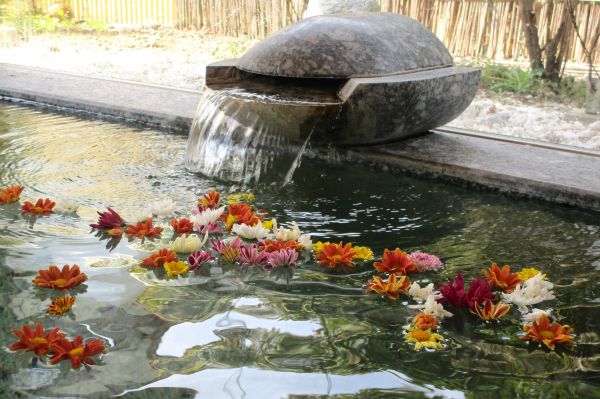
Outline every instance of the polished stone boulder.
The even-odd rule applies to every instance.
[[[358,77],[370,77],[404,73],[411,71],[452,65],[453,61],[451,56],[440,40],[422,25],[413,19],[393,13],[360,13],[358,14],[326,15],[308,18],[291,25],[264,40],[253,47],[238,60],[237,67],[241,70],[256,74],[284,77],[348,79]]]

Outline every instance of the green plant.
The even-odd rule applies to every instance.
[[[537,70],[533,71],[526,71],[518,67],[514,67],[510,68],[503,66],[492,64],[488,64],[483,67],[482,72],[482,86],[496,93],[500,94],[504,92],[512,92],[520,94],[537,94],[542,87],[541,72]]]

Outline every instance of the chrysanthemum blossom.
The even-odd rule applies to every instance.
[[[304,247],[298,241],[292,240],[288,241],[276,240],[267,240],[261,241],[259,244],[260,247],[267,252],[272,252],[283,249],[291,249],[299,251]]]
[[[32,280],[33,284],[39,287],[47,288],[51,288],[59,290],[67,290],[73,288],[87,280],[87,274],[80,272],[79,265],[68,266],[70,265],[64,265],[61,271],[56,265],[51,265],[48,269],[40,270],[38,271],[38,275]]]
[[[444,266],[440,259],[437,256],[419,251],[416,251],[408,255],[411,260],[415,266],[416,270],[419,272],[437,271],[442,270]]]
[[[510,265],[504,265],[501,269],[496,263],[492,263],[491,267],[489,269],[485,269],[484,272],[486,278],[491,285],[499,288],[505,292],[511,292],[521,281],[517,274],[518,273],[511,273]]]
[[[56,205],[54,209],[57,212],[65,214],[71,214],[76,213],[79,208],[79,204],[77,202],[70,200],[60,200],[62,201],[57,201]]]
[[[311,236],[307,234],[303,234],[301,235],[300,235],[297,241],[302,248],[303,249],[309,250],[311,249],[313,244],[312,243]]]
[[[383,279],[379,276],[373,276],[367,283],[365,286],[366,291],[374,292],[384,297],[387,297],[395,300],[399,298],[399,293],[405,293],[410,285],[409,279],[407,275],[399,276],[391,274],[388,279]]]
[[[163,266],[166,273],[169,277],[172,277],[184,274],[188,272],[189,268],[189,266],[183,261],[172,261],[170,262],[166,262]]]
[[[437,299],[441,297],[440,293],[434,289],[434,284],[430,283],[422,288],[417,282],[413,282],[408,290],[408,295],[412,297],[414,301],[422,302],[426,301],[429,296],[432,295]]]
[[[435,295],[429,295],[421,309],[426,313],[435,316],[439,318],[452,317],[453,315],[452,313],[445,310],[443,305],[437,302],[437,299]]]
[[[240,249],[240,253],[239,258],[240,266],[247,265],[251,267],[262,266],[267,265],[269,258],[269,254],[263,250],[259,249],[258,244],[250,244],[252,245],[245,246]]]
[[[363,246],[355,246],[353,247],[355,254],[353,260],[365,261],[374,259],[373,258],[373,252],[369,247]]]
[[[24,186],[17,184],[8,186],[0,190],[0,205],[6,204],[13,203],[18,201],[23,190],[24,190]]]
[[[543,314],[544,315],[548,318],[550,318],[552,314],[552,309],[547,309],[543,310],[541,309],[533,308],[531,311],[526,313],[522,314],[522,319],[524,324],[532,324],[535,320],[538,324]]]
[[[438,329],[440,320],[435,316],[427,313],[423,311],[421,311],[414,317],[412,321],[412,325],[417,328],[423,330],[427,330],[434,331]]]
[[[198,208],[202,210],[208,209],[212,209],[217,207],[221,200],[220,193],[214,190],[212,190],[201,196],[198,200]]]
[[[486,300],[483,306],[475,305],[470,311],[482,319],[487,321],[494,320],[498,319],[507,313],[510,309],[510,305],[502,303],[503,302],[494,303],[490,300]]]
[[[27,214],[35,215],[37,216],[42,215],[46,215],[51,214],[56,203],[48,198],[44,199],[40,198],[34,204],[29,201],[24,202],[21,208],[21,212]]]
[[[94,365],[95,363],[92,357],[100,354],[105,351],[105,347],[99,339],[91,339],[84,343],[82,336],[77,336],[72,342],[64,338],[57,341],[52,344],[52,351],[54,354],[50,361],[51,364],[56,364],[64,360],[70,360],[72,368],[76,369],[80,368],[81,364]]]
[[[153,253],[142,261],[141,264],[143,267],[152,268],[162,268],[166,262],[178,261],[177,256],[175,252],[169,249],[163,248],[158,251]]]
[[[567,325],[562,325],[556,322],[551,323],[546,315],[542,314],[540,317],[539,321],[535,321],[530,325],[526,324],[523,328],[525,334],[519,337],[520,339],[532,342],[537,342],[542,344],[552,350],[558,345],[569,347],[573,346],[573,331],[571,327]]]
[[[21,330],[16,329],[12,329],[12,331],[19,339],[19,341],[12,343],[9,347],[10,350],[15,351],[22,350],[26,352],[30,351],[34,353],[38,356],[42,356],[50,352],[52,344],[61,339],[64,338],[64,334],[59,331],[59,328],[55,328],[46,332],[40,323],[36,322],[33,330],[29,325],[23,325]]]
[[[379,261],[374,263],[373,265],[376,270],[381,273],[391,273],[399,275],[416,272],[417,270],[413,262],[408,255],[397,247],[392,253],[387,247],[384,251],[383,258]]]
[[[188,234],[194,231],[194,226],[192,222],[188,219],[187,218],[183,218],[177,219],[178,218],[173,218],[171,222],[171,225],[175,233],[180,234]]]
[[[177,253],[192,253],[201,249],[205,242],[206,241],[194,234],[186,235],[188,234],[183,234],[176,238],[169,246],[171,250]]]
[[[315,259],[321,264],[335,269],[339,265],[343,265],[349,267],[353,266],[352,260],[353,260],[355,253],[351,243],[346,243],[345,246],[341,240],[338,244],[326,244],[319,253],[316,254]]]
[[[198,212],[194,212],[190,218],[193,224],[196,231],[200,231],[203,227],[208,225],[213,224],[219,220],[223,214],[225,210],[224,206],[217,208],[208,208],[204,210]]]
[[[519,310],[523,313],[527,312],[527,306],[533,305],[548,300],[556,299],[553,292],[553,285],[551,282],[544,280],[541,273],[538,273],[537,275],[525,281],[517,286],[511,293],[502,293],[503,301],[514,304],[519,307]]]
[[[268,253],[268,265],[273,268],[282,267],[295,267],[298,259],[298,252],[292,249],[281,249],[273,252]]]
[[[535,268],[524,268],[518,272],[517,273],[517,274],[519,278],[522,282],[536,276],[537,274],[541,274],[541,271]],[[542,273],[542,279],[546,279],[546,275]]]
[[[318,241],[314,243],[313,242],[312,251],[313,251],[315,255],[321,252],[325,245],[331,244],[331,242],[324,242]]]
[[[251,226],[253,226],[260,222],[259,217],[249,204],[242,203],[227,206],[227,215],[224,219],[227,231],[231,231],[234,223],[241,224],[245,224]]]
[[[54,299],[48,307],[47,309],[47,313],[56,316],[62,316],[69,312],[75,302],[75,297],[67,295]]]
[[[94,224],[90,224],[90,227],[97,229],[104,230],[108,230],[116,228],[125,227],[126,223],[122,217],[115,211],[109,207],[106,212],[97,212],[98,216],[99,214],[98,222]]]
[[[168,217],[173,215],[177,209],[176,203],[169,198],[164,199],[155,201],[151,203],[148,209],[152,214],[158,217]]]
[[[274,218],[272,228],[275,238],[284,241],[293,240],[297,240],[302,234],[296,222],[292,222],[289,228],[282,227],[284,226],[279,227],[276,220]]]
[[[255,224],[257,225],[251,226],[244,224],[234,224],[231,230],[235,234],[246,239],[261,239],[266,238],[269,234],[269,230],[264,228],[260,223]]]
[[[191,254],[188,258],[189,270],[192,271],[214,259],[215,259],[211,252],[207,251],[196,251]]]
[[[142,222],[138,222],[134,225],[128,225],[125,232],[129,238],[152,238],[159,237],[163,231],[162,227],[153,225],[153,220],[151,217]]]
[[[414,350],[421,350],[422,348],[435,349],[439,350],[443,348],[442,341],[443,343],[443,336],[439,334],[430,332],[432,330],[423,330],[416,327],[412,327],[406,331],[405,336],[405,340],[410,343],[415,343]]]

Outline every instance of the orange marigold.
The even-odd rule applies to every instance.
[[[253,226],[259,223],[260,219],[250,205],[243,203],[238,203],[227,206],[227,215],[223,215],[222,217],[225,222],[226,227],[228,231],[230,231],[234,223],[241,224],[245,224],[251,226]]]
[[[406,292],[410,286],[409,280],[407,276],[397,276],[392,273],[387,280],[383,280],[380,276],[375,276],[366,284],[365,289],[369,291],[375,292],[383,296],[386,296],[392,299],[399,299],[399,292]]]
[[[265,240],[259,245],[259,249],[271,253],[279,250],[283,250],[292,249],[298,251],[302,250],[303,246],[299,242],[295,240],[289,240],[285,241],[285,240],[278,239],[276,240]]]
[[[24,350],[25,352],[32,351],[38,356],[44,355],[50,351],[50,346],[57,341],[64,338],[64,333],[59,332],[59,328],[55,328],[45,333],[44,327],[40,323],[36,323],[34,329],[32,329],[27,325],[22,325],[22,330],[12,329],[12,331],[20,340],[9,345],[9,349],[15,351],[20,350]]]
[[[355,258],[355,252],[350,242],[344,245],[341,240],[339,244],[331,243],[325,244],[320,252],[315,255],[315,259],[321,264],[334,268],[338,265],[342,264],[349,267],[353,266],[352,260]]]
[[[433,315],[420,311],[413,319],[412,324],[419,329],[424,330],[429,330],[434,331],[438,329],[439,320]]]
[[[72,307],[75,302],[75,297],[71,296],[65,296],[54,299],[47,309],[47,313],[57,316],[61,316],[67,313]]]
[[[192,222],[189,219],[185,218],[178,219],[174,218],[171,222],[171,225],[176,233],[179,234],[187,234],[192,232],[194,227]]]
[[[521,281],[517,273],[511,273],[510,266],[508,265],[504,265],[501,270],[496,263],[493,263],[489,269],[485,269],[484,272],[485,276],[490,284],[490,285],[499,287],[501,289],[506,292],[511,292]]]
[[[44,199],[40,198],[34,204],[29,201],[24,202],[21,208],[21,213],[27,213],[35,215],[46,215],[52,213],[54,207],[56,203],[48,198]]]
[[[12,203],[18,201],[23,190],[24,190],[24,186],[16,184],[3,188],[0,192],[0,205],[5,204]]]
[[[400,275],[415,272],[417,271],[416,267],[406,252],[401,251],[398,247],[392,252],[388,249],[384,250],[383,258],[379,261],[374,263],[374,268],[381,273],[388,273]]]
[[[220,193],[216,191],[213,190],[208,192],[198,199],[198,205],[203,209],[209,208],[213,209],[213,208],[217,207],[220,202]]]
[[[73,267],[66,265],[63,266],[62,270],[55,265],[51,265],[49,269],[39,270],[37,276],[32,280],[33,284],[39,287],[50,288],[61,290],[67,290],[80,284],[87,280],[87,274],[80,272],[79,265],[73,265]]]
[[[477,315],[484,320],[496,320],[506,314],[510,309],[510,305],[500,302],[494,304],[491,300],[486,300],[483,307],[480,307],[479,304],[475,303],[475,307],[471,309],[471,312]]]
[[[566,325],[562,325],[556,322],[550,323],[546,314],[542,314],[538,322],[534,321],[531,326],[525,324],[524,329],[525,335],[519,337],[520,339],[544,344],[547,348],[554,350],[556,345],[563,345],[569,347],[573,346],[573,332],[570,326]]]
[[[72,368],[79,368],[81,364],[94,365],[95,363],[92,357],[105,351],[105,347],[99,339],[91,339],[84,343],[82,336],[78,336],[72,341],[63,338],[53,343],[51,349],[54,354],[50,361],[51,364],[55,364],[63,360],[70,360]]]
[[[178,260],[176,253],[174,251],[167,249],[162,249],[157,252],[153,253],[142,261],[141,265],[145,267],[152,268],[162,268],[166,262],[172,262]]]
[[[144,222],[139,222],[135,225],[128,225],[125,232],[130,238],[146,238],[144,237],[153,238],[159,236],[163,230],[163,228],[159,226],[154,227],[152,218],[147,218]]]

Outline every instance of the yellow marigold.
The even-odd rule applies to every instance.
[[[263,228],[270,230],[272,230],[273,226],[273,219],[268,221],[263,221],[262,224]]]
[[[186,273],[189,269],[188,265],[183,261],[170,261],[172,262],[168,262],[164,263],[164,268],[168,276],[171,277],[179,275]]]
[[[320,253],[326,245],[331,244],[330,242],[326,242],[316,241],[318,242],[314,243],[312,249],[315,254]]]
[[[541,273],[541,271],[535,268],[523,268],[521,271],[517,272],[517,274],[520,280],[523,281],[527,280],[535,276],[540,273]],[[542,279],[546,279],[546,275],[542,273]]]
[[[443,336],[436,333],[432,333],[430,329],[424,330],[416,327],[412,327],[406,330],[405,336],[405,340],[410,343],[415,343],[414,350],[419,350],[423,348],[436,349],[442,349],[443,347],[440,341],[443,341]]]
[[[52,315],[61,316],[67,313],[72,307],[75,302],[75,297],[71,296],[63,296],[53,300],[51,304],[48,306],[47,313]]]
[[[227,197],[227,202],[229,205],[236,204],[240,202],[252,202],[255,198],[253,193],[234,193],[236,194],[232,194]]]
[[[363,246],[356,246],[354,247],[353,247],[355,251],[355,255],[353,259],[358,260],[372,260],[373,258],[373,252],[370,248]]]

